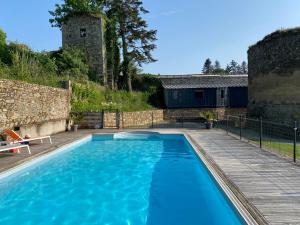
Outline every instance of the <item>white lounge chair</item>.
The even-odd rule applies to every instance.
[[[38,137],[36,138],[24,139],[18,135],[15,131],[8,129],[3,131],[5,132],[4,133],[10,137],[14,140],[14,143],[33,142],[32,141],[40,140],[42,144],[44,139],[49,139],[50,144],[52,144],[52,141],[50,136]]]
[[[20,153],[20,148],[27,148],[29,154],[31,154],[31,153],[30,149],[28,145],[16,144],[10,144],[8,145],[0,146],[0,152],[7,151],[14,149],[18,149],[18,153]]]

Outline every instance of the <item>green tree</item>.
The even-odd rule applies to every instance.
[[[112,80],[113,89],[117,89],[118,87],[119,78],[120,72],[120,55],[119,40],[117,30],[117,23],[115,18],[113,17],[112,17],[107,21],[106,26],[106,30],[105,34],[106,44],[107,60],[107,64],[108,74],[112,77],[113,81]]]
[[[156,37],[157,30],[149,30],[147,22],[143,19],[142,15],[149,13],[143,6],[142,0],[107,0],[106,3],[108,13],[114,16],[117,20],[118,33],[121,40],[122,56],[123,60],[122,67],[123,76],[126,81],[125,86],[128,91],[132,92],[131,75],[129,72],[130,63],[136,63],[140,66],[144,63],[149,63],[157,61],[152,57],[152,52],[157,46],[153,43],[157,40]]]
[[[238,63],[236,61],[232,60],[227,66],[226,68],[226,72],[231,75],[236,75],[240,73],[240,67]]]
[[[0,62],[2,62],[6,64],[8,64],[10,61],[10,56],[8,48],[6,41],[6,33],[2,30],[0,28]]]
[[[241,65],[241,74],[248,74],[248,65],[244,60]]]
[[[53,17],[49,20],[53,27],[57,27],[61,28],[62,25],[64,21],[65,21],[70,17],[76,15],[103,15],[104,0],[64,0],[64,4],[56,4],[55,7],[54,11],[49,11],[49,13]]]
[[[206,60],[203,67],[202,72],[204,74],[211,74],[213,73],[213,69],[212,62],[209,57],[207,60],[206,58]]]
[[[53,59],[54,57],[57,66],[58,72],[60,75],[65,76],[72,77],[76,79],[88,79],[89,73],[90,72],[85,55],[80,49],[74,48],[69,47],[62,50],[53,54]]]
[[[213,67],[213,74],[216,74],[221,75],[226,74],[226,72],[221,66],[220,62],[217,60],[216,60]]]

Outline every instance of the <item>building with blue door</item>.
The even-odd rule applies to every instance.
[[[181,76],[160,76],[164,90],[165,103],[167,108],[227,108],[246,108],[248,104],[248,75],[185,75]]]

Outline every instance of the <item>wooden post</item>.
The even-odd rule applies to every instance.
[[[298,130],[297,125],[297,121],[295,121],[294,124],[294,155],[293,153],[294,157],[293,156],[294,160],[295,164],[296,162],[297,158],[296,160],[297,146],[297,128]]]
[[[239,118],[240,132],[240,140],[242,140],[242,115],[240,115]]]
[[[262,150],[262,142],[263,128],[263,124],[262,115],[260,118],[260,147]]]

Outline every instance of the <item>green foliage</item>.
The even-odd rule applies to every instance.
[[[211,74],[220,75],[235,75],[248,74],[248,66],[246,62],[244,61],[240,64],[233,60],[228,64],[227,63],[226,69],[223,69],[221,66],[219,61],[217,59],[214,64],[215,65],[212,65],[212,61],[208,58],[205,62],[202,71],[202,73],[207,75]]]
[[[49,20],[53,27],[61,27],[63,22],[67,20],[70,17],[76,15],[82,15],[86,14],[87,15],[102,16],[103,14],[104,0],[64,0],[64,3],[60,5],[61,4],[56,4],[55,6],[55,10],[53,11],[49,11],[49,13],[53,17]]]
[[[212,62],[209,57],[205,62],[202,70],[203,74],[212,74],[213,70]]]
[[[57,87],[61,86],[62,81],[71,79],[72,80],[88,80],[88,76],[90,73],[88,65],[86,63],[85,56],[80,50],[72,48],[50,53],[44,52],[38,53],[34,52],[27,46],[23,44],[13,42],[8,45],[5,42],[5,47],[8,51],[4,54],[0,55],[0,78],[17,80]]]
[[[133,86],[133,90],[141,92],[145,92],[149,93],[149,97],[148,102],[152,105],[158,108],[161,108],[165,106],[164,102],[164,98],[163,89],[161,81],[157,75],[147,74],[143,74],[141,75],[137,75],[133,76],[132,84]]]
[[[0,29],[0,62],[7,63],[9,62],[9,52],[8,47],[6,43],[6,33]]]
[[[152,52],[156,47],[155,43],[157,31],[148,29],[148,24],[144,19],[143,15],[149,12],[144,8],[141,0],[65,0],[63,4],[56,4],[54,11],[49,12],[52,17],[49,22],[54,26],[61,28],[62,25],[69,17],[77,15],[86,15],[99,16],[108,18],[106,33],[107,56],[109,73],[113,74],[115,78],[115,83],[121,83],[120,87],[125,88],[129,91],[132,91],[131,77],[130,64],[137,63],[140,67],[142,63],[148,63],[156,61],[152,56]],[[122,49],[122,58],[123,60],[121,68],[123,72],[123,77],[119,80],[120,62],[120,49]],[[121,43],[119,44],[119,39]]]
[[[200,117],[206,120],[206,122],[212,122],[215,118],[214,114],[210,111],[205,111],[200,113]]]
[[[120,56],[120,52],[118,36],[117,31],[117,24],[115,18],[112,17],[106,24],[105,40],[106,40],[107,61],[107,66],[108,72],[113,78],[113,83],[114,89],[117,89],[119,80],[120,70],[120,60],[121,62]]]
[[[131,81],[132,77],[129,70],[130,68],[130,63],[137,63],[140,67],[142,63],[150,63],[156,61],[152,56],[152,52],[157,46],[153,43],[157,40],[156,37],[157,30],[149,30],[147,22],[143,19],[143,14],[147,14],[148,12],[143,6],[142,0],[106,0],[107,15],[116,19],[119,37],[121,41],[121,46],[123,55],[123,59],[122,68],[124,78],[123,85],[128,91],[132,91],[132,85]]]
[[[88,80],[89,72],[89,67],[86,60],[85,55],[81,50],[74,48],[66,48],[56,53],[54,57],[57,65],[58,71],[61,75],[66,76],[72,78],[79,79]]]
[[[104,110],[111,111],[115,110],[126,111],[135,111],[152,109],[153,107],[148,103],[149,94],[147,93],[135,92],[131,93],[123,91],[114,91],[106,89],[91,82],[84,83],[77,83],[73,84],[72,109],[73,112],[98,112]]]

